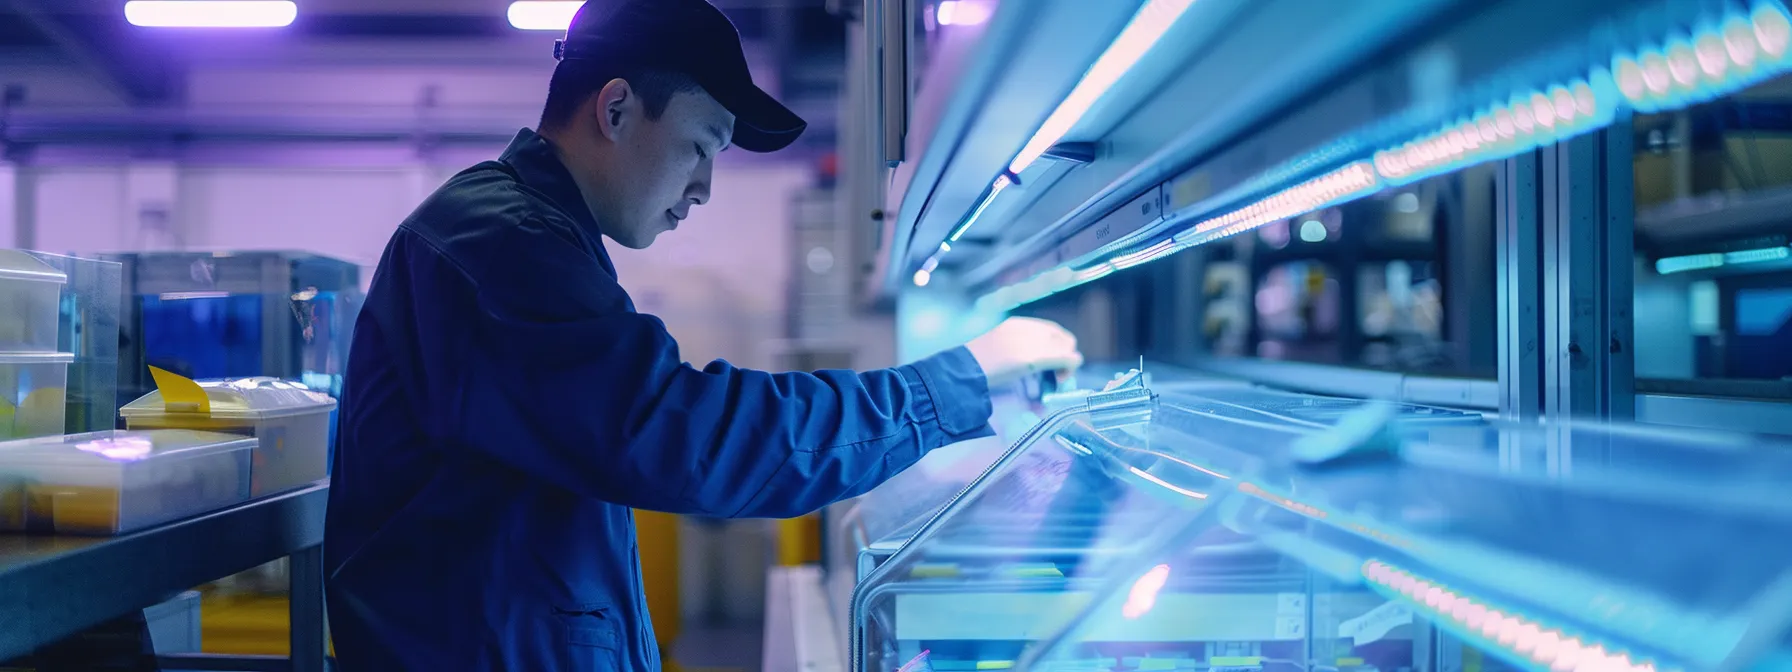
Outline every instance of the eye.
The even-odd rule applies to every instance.
[[[701,144],[694,143],[693,146],[700,161],[701,160],[706,160],[708,156]]]

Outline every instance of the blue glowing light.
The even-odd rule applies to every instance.
[[[1173,253],[1393,186],[1405,185],[1481,163],[1504,159],[1608,126],[1623,108],[1645,113],[1670,110],[1724,96],[1792,69],[1792,15],[1779,0],[1757,0],[1745,12],[1737,10],[1697,24],[1690,33],[1677,30],[1617,52],[1584,75],[1515,91],[1487,102],[1471,113],[1375,152],[1370,161],[1357,163],[1232,210],[1212,214],[1173,233],[1171,245],[1135,250],[1076,267],[1067,264],[982,296],[979,304],[1002,311]],[[1664,258],[1656,262],[1657,272],[1664,274],[1792,258],[1792,247]],[[987,207],[995,192],[1006,186],[1004,178],[951,239],[955,240]]]

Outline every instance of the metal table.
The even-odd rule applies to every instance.
[[[169,663],[178,669],[287,669],[310,672],[324,670],[326,652],[321,549],[328,484],[322,481],[307,488],[251,502],[210,514],[117,537],[0,536],[0,660],[28,654],[39,647],[160,602],[181,591],[285,557],[290,557],[291,662],[203,656],[170,657]]]

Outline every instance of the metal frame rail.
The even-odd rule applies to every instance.
[[[181,591],[285,557],[291,558],[291,657],[185,655],[159,657],[161,669],[322,672],[325,668],[326,651],[321,548],[328,483],[320,482],[307,488],[251,502],[210,514],[117,537],[0,536],[0,660],[27,655],[41,647],[160,602]]]

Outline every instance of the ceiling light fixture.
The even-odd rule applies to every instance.
[[[291,24],[297,16],[297,5],[289,0],[131,0],[124,5],[127,22],[142,27],[254,28],[284,27]]]
[[[507,11],[508,22],[515,28],[523,30],[541,30],[566,31],[577,12],[585,4],[579,0],[521,0],[511,3]]]

